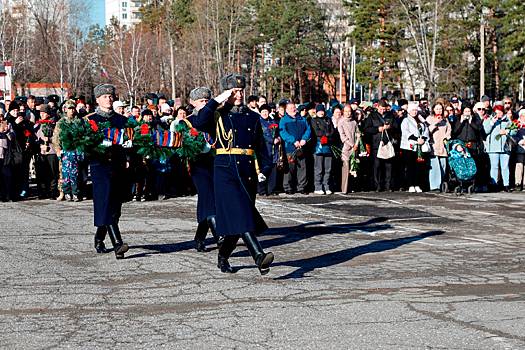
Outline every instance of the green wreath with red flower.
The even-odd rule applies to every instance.
[[[175,152],[179,157],[184,158],[188,160],[193,160],[200,154],[201,154],[205,146],[206,142],[205,138],[202,132],[200,132],[191,126],[189,122],[182,121],[177,124],[175,128],[176,132],[180,133],[182,138],[182,144],[180,148],[176,148]]]
[[[155,130],[150,124],[145,122],[140,123],[132,121],[134,122],[130,122],[128,126],[133,127],[134,131],[132,143],[133,143],[133,147],[136,152],[143,157],[149,159],[169,159],[175,152],[175,148],[165,147],[161,147],[155,144],[154,139],[153,133]]]
[[[104,137],[101,130],[110,126],[109,122],[101,123],[97,123],[93,120],[75,119],[71,121],[63,120],[60,124],[60,131],[59,138],[62,149],[68,151],[76,151],[81,152],[87,155],[103,155],[106,151],[106,147],[102,145]]]

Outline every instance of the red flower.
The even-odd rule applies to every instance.
[[[199,133],[195,128],[191,128],[190,131],[190,135],[194,137],[198,136],[199,134]]]
[[[140,133],[141,135],[145,135],[149,134],[149,126],[146,124],[142,124],[140,128]]]
[[[419,163],[424,163],[425,161],[425,159],[421,157],[418,157],[416,161]]]
[[[326,145],[328,144],[328,140],[327,136],[323,135],[320,139],[321,146],[322,145]]]
[[[269,125],[269,129],[276,129],[280,126],[279,125],[274,123]]]
[[[25,129],[24,131],[24,135],[25,137],[29,137],[31,136],[31,132],[29,130]]]
[[[98,130],[98,126],[97,123],[93,120],[89,120],[89,122],[91,129],[95,132],[99,131]]]

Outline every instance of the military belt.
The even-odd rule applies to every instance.
[[[228,149],[222,148],[220,148],[216,150],[216,154],[219,155],[244,155],[253,156],[255,153],[253,149],[232,148]]]

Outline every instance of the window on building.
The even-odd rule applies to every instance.
[[[122,6],[123,8],[127,8],[127,2],[122,2]]]
[[[123,13],[122,15],[122,19],[127,19],[127,13]]]

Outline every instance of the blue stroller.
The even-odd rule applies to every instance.
[[[460,140],[450,140],[445,142],[448,154],[448,162],[450,170],[449,182],[455,185],[453,192],[458,196],[463,193],[467,193],[470,194],[474,192],[475,188],[474,180],[477,172],[476,164],[464,142]],[[447,193],[449,188],[449,183],[445,182],[442,185],[442,192]]]

